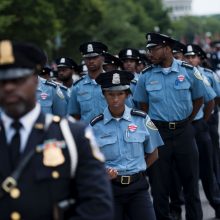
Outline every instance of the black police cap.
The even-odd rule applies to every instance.
[[[146,34],[147,43],[146,47],[148,48],[153,47],[159,45],[167,45],[172,47],[175,42],[176,41],[172,38],[166,35],[152,32]]]
[[[2,40],[4,41],[0,41],[0,80],[13,79],[27,76],[32,74],[37,71],[41,71],[41,70],[46,63],[47,58],[45,53],[39,48],[35,45],[30,43],[18,43],[12,42],[8,40]]]
[[[40,75],[45,75],[50,74],[52,70],[49,66],[45,66],[41,71],[39,74]]]
[[[175,41],[175,42],[172,48],[172,52],[175,53],[180,53],[185,54],[186,52],[186,45],[178,41]]]
[[[122,64],[121,60],[117,57],[107,52],[107,53],[104,54],[104,60],[105,58],[104,63],[105,64],[112,64],[118,66],[116,67],[121,67],[122,65]]]
[[[119,91],[126,90],[130,88],[130,83],[131,81],[134,77],[134,75],[130,72],[119,70],[113,70],[111,71],[102,73],[96,78],[96,82],[102,86],[100,87],[104,90]]]
[[[77,69],[78,66],[76,62],[72,59],[68,57],[61,57],[56,59],[56,63],[58,68],[61,67],[66,67],[72,69]]]
[[[196,44],[190,44],[186,45],[186,53],[184,54],[185,56],[192,55],[197,55],[201,57],[203,59],[207,58],[206,57],[206,54],[200,46]]]
[[[94,57],[100,55],[101,55],[107,52],[108,48],[106,45],[100,42],[96,42],[94,41],[92,42],[87,42],[80,45],[79,49],[83,57]]]
[[[133,48],[125,48],[121,50],[118,55],[121,60],[130,59],[139,60],[140,58],[140,56],[139,51]]]

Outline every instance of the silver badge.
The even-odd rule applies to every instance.
[[[193,50],[192,45],[188,45],[187,48],[187,52],[192,52]]]
[[[127,56],[132,56],[132,50],[128,49],[126,53]]]
[[[118,73],[114,73],[113,75],[112,84],[120,84],[120,75]]]
[[[93,45],[92,44],[88,44],[87,48],[87,52],[93,52]]]
[[[151,41],[151,36],[152,35],[148,34],[147,39],[149,41]]]
[[[60,61],[60,63],[65,63],[65,58],[61,58]]]

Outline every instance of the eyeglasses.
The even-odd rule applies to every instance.
[[[151,54],[154,53],[160,49],[164,47],[165,46],[154,46],[156,47],[147,48],[146,51],[147,54]]]

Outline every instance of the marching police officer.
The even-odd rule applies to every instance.
[[[68,119],[42,113],[40,106],[36,101],[37,78],[34,76],[45,61],[45,57],[41,50],[32,44],[23,43],[17,44],[7,40],[0,42],[0,105],[2,109],[0,124],[0,199],[0,218],[3,220],[13,219],[11,220],[27,219],[36,220],[69,219],[112,220],[112,212],[111,193],[109,183],[103,164],[103,158],[96,145],[90,128],[87,128],[82,124],[69,121]]]
[[[102,112],[107,104],[102,93],[99,85],[95,82],[95,78],[104,70],[102,66],[104,61],[104,57],[103,55],[108,49],[106,45],[100,42],[88,42],[81,45],[79,49],[83,56],[86,65],[88,69],[88,74],[84,76],[79,80],[74,83],[69,102],[68,109],[68,113],[77,119],[80,119],[85,122],[89,123],[91,119]]]
[[[147,43],[147,50],[148,56],[153,65],[147,68],[141,75],[137,84],[134,96],[134,100],[139,102],[142,110],[147,111],[152,120],[158,128],[165,144],[158,149],[159,155],[159,159],[149,170],[150,177],[152,182],[152,189],[153,199],[156,215],[158,220],[172,219],[169,213],[169,190],[171,175],[171,167],[174,161],[175,161],[184,191],[186,214],[186,219],[202,220],[202,209],[199,195],[198,182],[199,173],[198,152],[193,133],[193,128],[190,122],[195,116],[203,103],[203,94],[204,86],[202,77],[198,70],[185,62],[179,61],[173,58],[172,47],[175,41],[168,36],[156,33],[149,33],[146,35]]]
[[[68,99],[66,94],[67,90],[63,87],[61,90],[61,86],[52,81],[49,81],[39,76],[38,77],[38,86],[36,92],[37,100],[40,104],[43,112],[46,113],[54,114],[60,116],[65,116],[67,113],[67,109]],[[62,91],[64,88],[66,91]]]
[[[134,76],[131,72],[116,70],[103,73],[98,76],[96,80],[101,86],[103,92],[108,104],[103,113],[94,118],[90,123],[93,128],[98,144],[106,159],[106,168],[111,180],[114,194],[115,212],[115,220],[122,220],[125,214],[130,220],[143,219],[156,220],[155,215],[148,190],[148,182],[145,176],[145,169],[149,166],[157,159],[157,147],[163,144],[162,140],[157,129],[152,122],[147,114],[139,110],[132,109],[125,105],[125,100],[130,92],[129,85]],[[146,156],[147,166],[145,161]]]

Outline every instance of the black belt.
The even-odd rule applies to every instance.
[[[189,118],[182,120],[179,121],[169,122],[164,121],[152,120],[157,127],[159,128],[161,127],[166,128],[171,130],[175,130],[175,129],[183,127],[188,124],[189,120]]]
[[[140,172],[132,175],[119,175],[114,179],[112,179],[112,183],[116,183],[122,185],[128,185],[134,182],[135,182],[141,178],[139,177],[144,177],[145,175],[145,173],[144,172]]]

